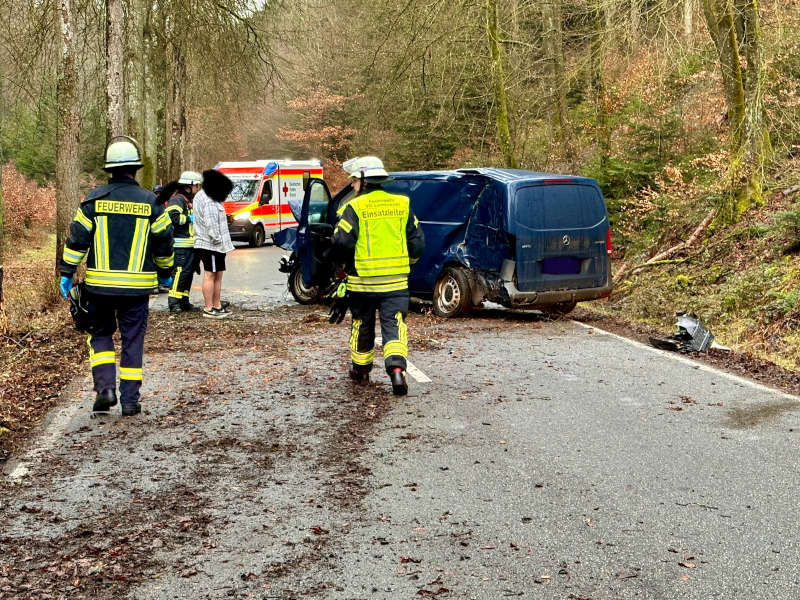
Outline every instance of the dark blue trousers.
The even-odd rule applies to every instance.
[[[379,314],[383,344],[384,364],[388,374],[395,368],[407,369],[408,339],[408,331],[405,321],[409,308],[409,292],[405,290],[386,294],[368,293],[350,293],[350,308],[352,315],[350,346],[353,368],[370,371],[375,354],[374,348],[375,338],[376,312]]]
[[[120,399],[122,404],[134,404],[139,401],[142,376],[144,341],[149,311],[149,296],[109,296],[92,294],[89,300],[94,329],[88,340],[90,351],[90,359],[95,391],[99,392],[107,389],[116,390],[115,353],[113,338],[115,331],[119,328],[122,344],[120,360]]]
[[[175,248],[174,253],[174,262],[175,268],[173,284],[168,295],[168,305],[171,309],[174,306],[185,306],[189,304],[189,296],[193,277],[194,269],[195,256],[193,248]]]

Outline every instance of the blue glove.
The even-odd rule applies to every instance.
[[[190,213],[188,216],[189,222],[192,224],[194,224],[194,217],[193,213]]]
[[[166,287],[171,287],[173,283],[174,277],[170,277],[165,279],[159,278],[158,279],[159,284]]]
[[[72,277],[65,276],[61,276],[59,284],[59,287],[62,297],[66,299],[70,291],[73,286],[73,282]]]

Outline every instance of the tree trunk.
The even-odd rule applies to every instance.
[[[744,37],[742,41],[747,67],[744,86],[745,96],[745,138],[743,142],[747,146],[746,151],[750,165],[750,180],[744,195],[739,198],[740,203],[744,200],[744,205],[739,207],[741,211],[745,210],[751,202],[758,205],[763,204],[763,174],[765,162],[772,154],[772,147],[768,128],[765,121],[763,66],[762,36],[758,0],[737,0],[736,10],[743,22]]]
[[[731,153],[728,189],[721,199],[718,213],[721,220],[728,223],[733,222],[754,203],[759,204],[763,202],[762,184],[764,163],[771,149],[768,133],[764,121],[761,36],[758,0],[717,0],[702,0],[703,10],[709,32],[717,48],[728,110]]]
[[[168,139],[167,180],[174,180],[178,178],[182,169],[182,165],[186,126],[185,105],[185,91],[184,86],[186,75],[186,69],[185,60],[180,47],[170,44],[170,52],[168,56],[168,64],[172,66],[172,72],[169,77],[167,104],[167,133]]]
[[[595,0],[592,15],[594,27],[592,33],[590,51],[590,87],[593,95],[601,169],[606,167],[610,153],[610,136],[606,116],[606,101],[604,72],[605,56],[610,34],[608,28],[609,18],[609,10],[613,10],[613,4],[604,4],[604,0]]]
[[[694,33],[694,0],[683,0],[683,30],[684,38],[688,41],[692,40]]]
[[[508,102],[505,81],[505,74],[504,53],[498,37],[497,18],[497,0],[486,0],[486,29],[490,50],[492,78],[493,85],[498,143],[503,154],[505,167],[510,168],[517,168],[518,164],[510,131]]]
[[[57,136],[56,159],[56,274],[59,274],[59,264],[71,221],[79,202],[79,169],[80,113],[78,109],[79,75],[75,57],[75,36],[72,0],[59,0],[56,11],[59,48],[57,87]]]
[[[147,50],[148,61],[146,61],[146,118],[144,123],[145,137],[143,148],[145,156],[145,169],[149,165],[153,172],[153,182],[167,183],[165,167],[165,137],[164,133],[166,118],[166,86],[161,83],[167,80],[166,74],[165,48],[155,31],[167,31],[164,14],[150,12],[144,32],[144,44]]]
[[[0,135],[0,333],[5,333],[8,328],[8,321],[5,309],[3,291],[3,272],[5,243],[4,236],[4,206],[2,180],[2,171],[5,160],[5,156],[2,144],[2,136]],[[4,66],[0,61],[0,134],[4,125],[5,108],[4,76]]]
[[[546,31],[545,35],[546,45],[550,66],[550,74],[551,84],[550,89],[552,101],[552,120],[553,139],[560,143],[562,156],[567,157],[570,153],[570,137],[567,109],[567,100],[568,82],[566,77],[562,25],[562,0],[547,0],[543,5],[543,20]]]
[[[4,209],[2,179],[2,171],[5,160],[4,150],[2,144],[2,135],[0,136],[0,311],[2,308],[2,268],[4,261]],[[2,131],[4,125],[5,109],[4,76],[4,66],[0,61],[0,135]]]
[[[126,78],[130,101],[128,105],[128,130],[139,142],[143,167],[138,173],[139,181],[144,187],[152,189],[156,182],[156,172],[154,166],[155,148],[150,138],[153,134],[153,125],[150,111],[151,97],[153,92],[149,74],[152,57],[152,34],[150,24],[153,3],[146,0],[136,0],[135,18],[131,20],[132,27],[129,27],[126,45],[131,51],[135,48],[141,59],[128,63],[129,69]]]
[[[641,31],[642,9],[641,0],[630,0],[630,45],[631,49],[636,49],[640,43],[641,37]]]
[[[109,138],[125,134],[124,77],[123,52],[124,47],[123,28],[123,13],[122,0],[106,0],[106,68],[107,90],[107,134]]]
[[[3,275],[4,253],[4,209],[3,200],[2,177],[2,171],[4,158],[1,146],[0,148],[0,333],[4,333],[7,326],[7,319],[5,313],[5,309],[3,297]],[[2,108],[2,88],[0,88],[0,108]]]

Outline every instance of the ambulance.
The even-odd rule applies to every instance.
[[[323,179],[322,161],[313,160],[265,160],[234,162],[220,162],[214,168],[223,173],[235,183],[233,189],[224,203],[231,239],[237,241],[247,241],[253,247],[261,247],[270,235],[288,227],[297,227],[297,222],[290,208],[290,202],[296,204],[303,203],[304,183],[313,178]]]

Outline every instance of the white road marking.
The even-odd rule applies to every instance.
[[[767,392],[789,400],[800,402],[800,397],[787,393],[775,388],[767,386],[757,382],[728,372],[685,357],[678,353],[668,352],[602,329],[595,326],[582,323],[578,321],[571,321],[584,328],[594,330],[598,332],[618,339],[628,344],[675,361],[684,363],[700,370],[717,375],[748,387],[761,391]]]
[[[431,383],[432,381],[428,376],[407,359],[407,367],[406,372],[413,377],[416,382],[420,383]],[[382,347],[382,335],[377,335],[375,340],[375,344]]]
[[[20,463],[7,475],[11,479],[17,479],[25,476],[29,471],[29,470],[25,464]]]
[[[418,383],[429,383],[433,381],[427,376],[419,369],[415,366],[411,362],[407,360],[407,373],[413,377]]]

